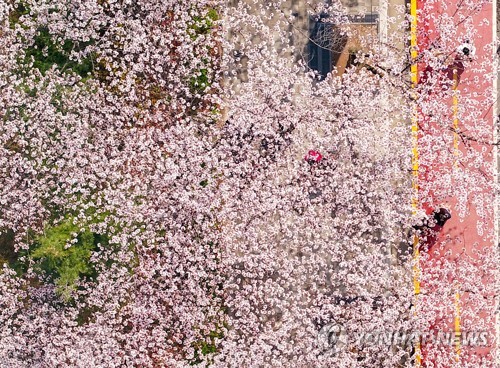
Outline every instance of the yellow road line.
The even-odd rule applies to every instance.
[[[455,68],[453,75],[453,96],[452,94],[453,102],[453,109],[452,107],[453,115],[453,127],[454,135],[453,144],[455,160],[454,163],[454,167],[457,168],[458,166],[458,156],[459,152],[458,148],[459,144],[458,130],[459,126],[458,111],[458,76],[457,74],[458,72]]]
[[[453,78],[453,110],[453,127],[454,133],[453,146],[455,159],[454,162],[454,169],[458,169],[459,141],[458,130],[459,126],[458,109],[458,71],[454,69]],[[460,293],[457,291],[455,295],[454,304],[455,302],[454,330],[455,328],[455,343],[456,361],[459,362],[460,358],[460,353],[461,349],[460,342],[461,331],[460,318]]]
[[[460,296],[459,292],[456,292],[455,297],[455,317],[454,321],[455,327],[455,344],[456,360],[458,363],[460,359],[461,343],[461,336],[460,315]]]
[[[413,214],[416,214],[418,207],[418,174],[419,166],[418,143],[418,106],[415,102],[412,117],[412,170],[413,174],[412,183],[413,192],[412,205]],[[412,89],[414,89],[414,97],[417,102],[417,97],[416,88],[418,84],[418,70],[417,59],[418,55],[417,46],[417,0],[411,0],[410,9],[411,23],[410,30],[411,36],[410,41],[412,65],[410,70]],[[419,249],[418,251],[419,241],[418,236],[415,235],[413,240],[414,258],[413,279],[415,298],[415,313],[417,313],[418,303],[418,296],[420,293],[420,282]],[[421,347],[418,340],[415,345],[416,357],[415,362],[417,367],[421,367]]]

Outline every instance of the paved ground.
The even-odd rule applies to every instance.
[[[447,316],[435,316],[428,322],[437,329],[452,330],[463,335],[469,331],[486,329],[494,333],[495,306],[492,300],[492,291],[485,288],[471,288],[478,279],[485,285],[491,285],[495,280],[489,278],[495,265],[489,264],[478,255],[481,251],[489,252],[495,248],[496,241],[494,227],[494,198],[488,185],[496,180],[493,147],[470,142],[468,149],[459,136],[454,135],[450,142],[450,148],[458,157],[468,150],[482,153],[484,164],[480,168],[467,164],[463,166],[452,161],[442,163],[438,155],[425,164],[430,173],[449,171],[457,174],[452,191],[445,195],[438,193],[435,184],[442,180],[438,175],[430,175],[419,171],[419,184],[421,192],[429,191],[431,195],[428,200],[421,199],[420,206],[427,207],[428,213],[440,203],[450,207],[453,215],[436,238],[435,243],[427,261],[420,261],[422,281],[420,285],[420,307],[440,303],[447,306]],[[494,50],[486,46],[494,40],[496,31],[493,5],[486,3],[475,11],[460,9],[458,4],[464,4],[462,0],[446,0],[441,2],[434,2],[434,7],[429,14],[435,17],[436,21],[429,24],[417,23],[417,30],[426,32],[420,33],[416,42],[422,46],[440,37],[437,23],[443,19],[442,14],[452,15],[458,25],[454,41],[459,45],[466,40],[467,22],[460,22],[460,15],[472,17],[476,32],[471,41],[476,49],[476,59],[465,69],[457,88],[457,97],[441,101],[443,110],[449,111],[450,125],[465,131],[468,125],[480,121],[485,128],[481,139],[493,142],[495,108],[490,101],[492,93],[496,87],[493,80],[485,80],[485,72],[492,71]],[[440,359],[448,359],[451,365],[463,366],[479,357],[492,362],[492,343],[485,347],[472,347],[457,342],[437,353],[434,347],[424,343],[421,347],[422,366],[428,366]],[[456,272],[430,277],[439,273],[438,262],[444,259],[457,264]],[[471,173],[477,174],[480,170],[484,173],[483,180],[468,184],[459,180],[460,175]],[[418,9],[423,9],[424,0],[413,0]],[[458,197],[467,204],[461,209],[457,208]],[[426,118],[420,110],[419,122]],[[441,134],[437,128],[432,134]],[[420,14],[418,19],[423,19],[426,15]],[[426,66],[418,64],[420,70]],[[452,41],[447,34],[447,42]],[[426,161],[426,157],[421,157],[422,161]],[[478,6],[483,1],[477,0]],[[420,140],[424,133],[420,132]]]

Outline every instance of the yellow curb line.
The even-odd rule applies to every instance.
[[[453,79],[454,79],[453,88],[453,122],[454,136],[453,143],[455,160],[454,163],[454,169],[458,169],[459,142],[458,129],[459,125],[458,112],[458,79],[457,70],[454,70]],[[460,360],[460,353],[461,349],[460,342],[461,331],[460,318],[460,293],[457,291],[455,295],[454,304],[455,302],[455,315],[454,319],[455,337],[455,343],[456,361],[459,362]]]
[[[413,176],[412,185],[413,191],[412,206],[413,214],[416,214],[418,207],[418,172],[419,168],[418,151],[418,108],[415,102],[412,119],[412,168]],[[418,84],[418,66],[416,61],[418,56],[417,45],[417,0],[411,0],[410,9],[411,23],[410,30],[411,36],[410,41],[412,65],[410,70],[411,74],[411,79],[412,89],[416,88]],[[415,299],[415,314],[417,314],[417,303],[420,292],[420,281],[419,252],[418,248],[419,242],[418,236],[415,235],[413,241],[414,256],[413,279]],[[421,347],[418,340],[415,345],[416,357],[415,362],[417,367],[421,367]],[[415,92],[415,101],[417,96]]]

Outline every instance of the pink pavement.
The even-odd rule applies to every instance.
[[[420,196],[419,206],[429,214],[440,205],[446,205],[452,213],[451,218],[427,245],[432,247],[428,252],[423,251],[419,261],[421,281],[417,312],[426,316],[427,327],[436,331],[455,331],[458,323],[462,337],[470,331],[487,331],[489,335],[484,346],[457,344],[436,346],[434,342],[423,341],[421,345],[421,366],[426,367],[494,367],[495,333],[495,309],[494,294],[490,287],[495,281],[496,267],[488,262],[488,254],[494,254],[496,247],[495,218],[493,185],[496,179],[495,153],[493,148],[495,119],[495,109],[491,101],[496,87],[493,79],[487,79],[485,71],[493,73],[494,49],[490,46],[495,39],[493,8],[491,2],[477,0],[475,9],[463,5],[472,3],[459,0],[436,1],[431,8],[428,1],[418,0],[417,42],[420,54],[429,49],[436,49],[435,45],[456,43],[457,47],[468,40],[476,48],[474,60],[464,67],[457,86],[458,96],[455,101],[449,95],[445,98],[439,93],[435,96],[442,107],[446,124],[440,126],[427,115],[429,109],[419,106],[418,123],[427,128],[419,131],[419,156],[420,164],[418,182]],[[449,150],[456,152],[458,164],[451,160],[443,162],[439,154],[434,156],[425,144],[427,134],[440,135],[449,142]],[[465,177],[469,173],[483,178],[474,185],[456,180],[450,190],[439,190],[441,175],[458,170]],[[449,34],[440,34],[444,26],[438,23],[447,19],[443,13],[456,21],[455,39],[451,39]],[[461,138],[442,126],[453,126],[455,117],[460,131],[465,133]],[[482,162],[479,166],[475,160],[460,160],[469,152],[482,156]],[[453,271],[444,271],[443,262],[457,265]],[[470,134],[479,134],[479,141],[468,141],[464,137]],[[418,64],[418,71],[430,70],[424,61]],[[480,122],[481,131],[473,132],[472,127],[475,122]],[[467,204],[461,210],[457,206],[460,200]],[[420,74],[420,83],[426,83],[426,76]],[[470,18],[473,22],[461,21],[461,16]],[[474,31],[470,30],[470,24],[474,24]],[[449,73],[443,73],[445,78],[449,78]],[[479,287],[470,287],[475,282]],[[458,107],[455,113],[454,104]]]

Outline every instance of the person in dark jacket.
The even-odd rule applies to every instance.
[[[464,73],[466,64],[472,60],[475,54],[475,47],[467,40],[456,49],[455,57],[451,63],[438,71],[440,79],[443,78],[442,82],[452,83],[453,86],[456,87],[460,81],[462,74]],[[424,84],[429,80],[435,72],[433,68],[428,64],[423,71],[419,83]]]
[[[426,250],[428,251],[432,248],[436,241],[437,236],[441,231],[447,221],[451,218],[451,214],[449,210],[443,207],[439,207],[433,211],[432,216],[429,217],[422,220],[421,224],[413,226],[417,233],[420,239],[419,246],[419,251]]]
[[[457,48],[456,55],[453,62],[446,68],[446,74],[448,79],[456,82],[456,86],[460,81],[462,75],[465,70],[464,62],[471,60],[475,53],[475,47],[467,41]]]

